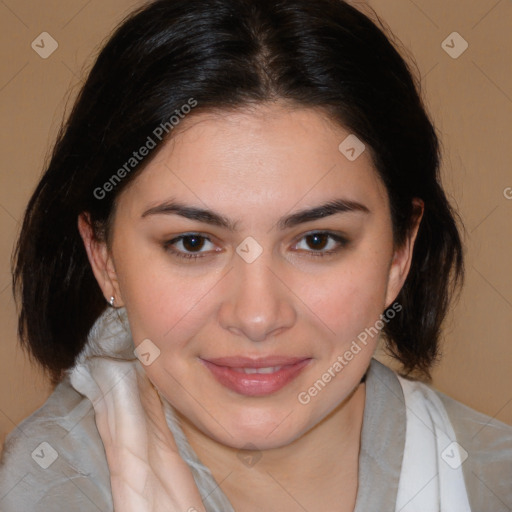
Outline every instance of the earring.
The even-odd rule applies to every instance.
[[[110,306],[113,307],[114,307],[114,304],[115,300],[114,296],[111,296],[109,302]]]

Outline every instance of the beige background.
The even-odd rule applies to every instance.
[[[446,189],[459,209],[467,228],[467,284],[445,327],[444,359],[434,372],[435,387],[474,408],[512,425],[512,272],[509,265],[512,260],[511,221],[512,217],[511,128],[512,97],[511,68],[512,33],[510,29],[512,4],[505,0],[447,1],[378,0],[369,3],[417,60],[426,102],[441,135],[444,149],[443,175]],[[0,348],[0,446],[5,436],[25,417],[42,404],[50,392],[50,387],[17,346],[15,310],[10,288],[9,260],[25,206],[36,183],[66,107],[66,101],[71,102],[95,53],[113,28],[138,2],[123,0],[93,1],[81,0],[36,2],[24,0],[0,0],[0,45],[2,52],[0,67],[0,122],[2,127],[0,180],[0,321],[2,337]],[[58,48],[48,59],[42,59],[30,46],[41,32],[48,32],[58,43]],[[455,30],[470,44],[466,51],[455,60],[442,49],[441,43]]]

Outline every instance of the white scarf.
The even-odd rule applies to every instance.
[[[160,395],[167,427],[172,434],[170,441],[190,470],[194,480],[182,470],[183,478],[177,476],[172,451],[153,448],[155,436],[148,438],[148,431],[154,423],[146,419],[147,407],[145,398],[151,387],[141,364],[134,354],[134,347],[124,308],[107,310],[97,321],[91,330],[87,344],[69,373],[72,386],[92,402],[99,431],[107,453],[112,445],[117,447],[115,453],[122,457],[122,482],[111,478],[115,512],[148,512],[181,510],[188,512],[233,512],[233,508],[216,483],[209,469],[201,463],[189,445],[170,404]],[[455,435],[444,407],[434,391],[422,384],[398,377],[404,393],[407,420],[405,447],[395,512],[471,512],[468,501],[461,465],[463,457],[454,443]],[[160,484],[162,480],[172,480],[172,485],[186,498],[176,501]],[[161,436],[156,437],[157,443],[170,432],[161,430]],[[194,481],[200,494],[194,496]]]
[[[444,406],[435,392],[423,384],[397,376],[402,387],[406,409],[406,439],[395,512],[467,512],[471,512],[462,469],[467,453],[456,441],[456,436]]]

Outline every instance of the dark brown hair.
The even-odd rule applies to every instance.
[[[342,0],[159,0],[149,4],[126,18],[100,52],[66,123],[62,126],[49,163],[27,207],[15,254],[13,288],[20,304],[19,333],[22,343],[57,382],[85,345],[89,330],[107,304],[93,275],[76,225],[79,213],[88,212],[98,237],[106,232],[119,194],[153,158],[155,150],[105,193],[97,193],[158,127],[163,125],[193,97],[198,104],[190,114],[211,110],[241,109],[255,103],[283,99],[298,106],[317,107],[364,142],[389,195],[395,242],[399,245],[407,236],[413,214],[412,198],[422,198],[425,208],[408,277],[397,299],[404,310],[383,328],[389,351],[402,363],[405,374],[415,371],[426,376],[438,353],[440,330],[452,293],[463,274],[463,250],[454,214],[440,185],[438,137],[420,98],[419,86],[401,55],[376,23]],[[169,134],[157,141],[158,148],[173,134],[169,128]]]

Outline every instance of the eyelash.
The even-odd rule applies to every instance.
[[[327,251],[307,251],[309,256],[314,258],[330,256],[335,254],[348,245],[349,241],[345,238],[332,232],[324,231],[314,231],[304,235],[298,240],[300,241],[308,237],[316,235],[328,235],[328,237],[338,243],[338,247]],[[163,244],[166,251],[173,253],[176,257],[190,260],[194,260],[205,257],[208,253],[186,253],[176,250],[172,246],[184,239],[193,237],[207,240],[211,242],[209,238],[199,233],[188,233],[179,236],[171,240],[167,241]]]

